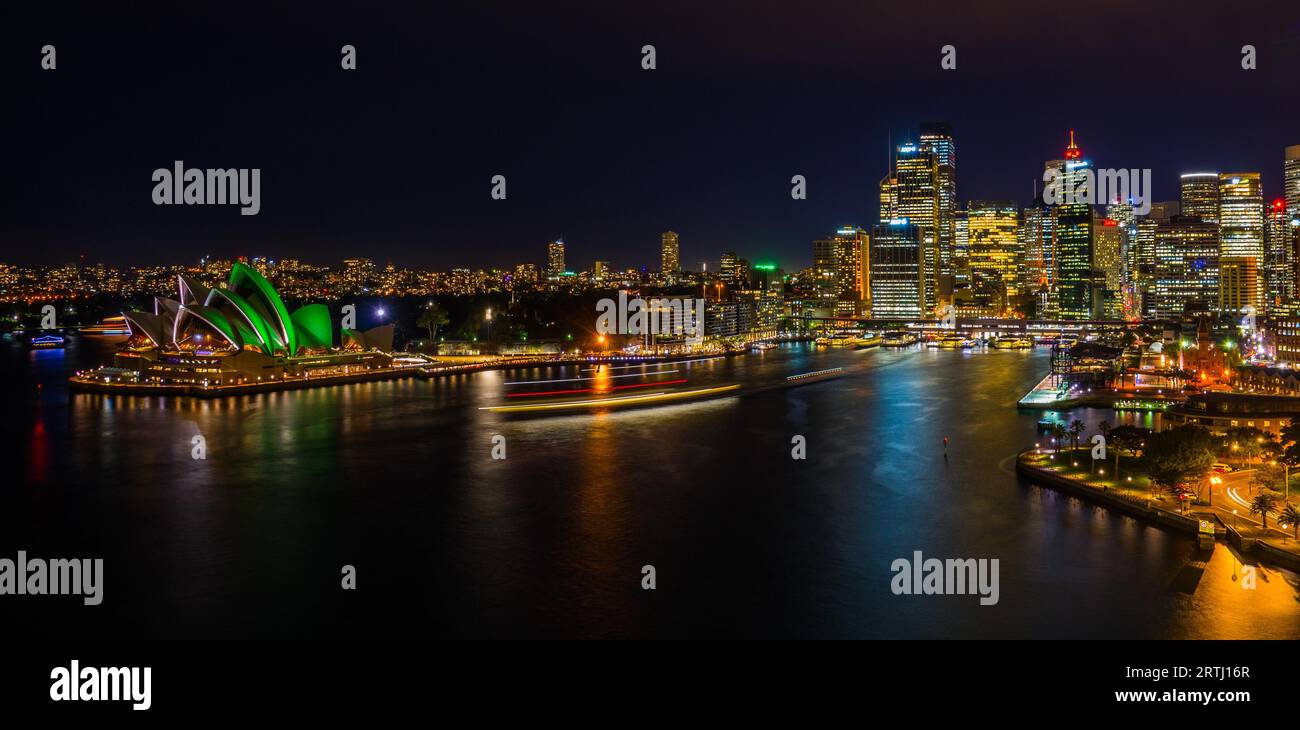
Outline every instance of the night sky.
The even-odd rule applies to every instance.
[[[792,269],[808,265],[812,240],[844,224],[872,225],[877,217],[876,184],[886,170],[888,133],[898,143],[926,120],[950,120],[957,140],[959,199],[1028,199],[1047,159],[1059,156],[1071,127],[1087,157],[1100,167],[1153,168],[1157,199],[1176,199],[1178,173],[1205,170],[1258,170],[1269,199],[1280,196],[1283,146],[1300,143],[1300,2],[908,2],[893,3],[479,2],[387,10],[307,4],[296,10],[278,4],[174,3],[147,12],[118,2],[91,12],[52,2],[0,10],[0,73],[5,91],[4,172],[0,196],[0,262],[51,265],[78,260],[124,265],[191,262],[203,255],[291,257],[328,265],[358,255],[409,267],[485,267],[544,261],[546,241],[563,235],[572,269],[589,268],[593,259],[657,270],[660,231],[680,232],[684,267],[693,268],[727,250]],[[236,206],[154,206],[151,172],[176,160],[193,167],[261,167],[261,214],[241,217]],[[796,173],[808,177],[808,200],[791,200],[789,179]],[[341,45],[357,46],[358,71],[340,69]],[[1257,47],[1259,70],[1240,70],[1240,47]],[[508,177],[508,200],[489,199],[492,175]],[[956,45],[958,70],[941,71],[939,48]],[[41,71],[40,47],[55,44],[59,69]],[[640,48],[656,45],[658,69],[642,71]]]

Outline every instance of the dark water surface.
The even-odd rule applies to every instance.
[[[1292,573],[1261,567],[1256,590],[1242,590],[1236,556],[1223,545],[1202,556],[1189,539],[1016,479],[1012,457],[1033,442],[1036,414],[1018,412],[1014,404],[1047,370],[1043,352],[819,351],[795,344],[759,355],[678,365],[691,384],[762,383],[825,367],[854,366],[841,379],[736,398],[610,413],[521,418],[478,410],[501,401],[506,381],[579,377],[573,368],[364,384],[215,400],[70,394],[64,382],[67,372],[101,361],[104,348],[85,338],[64,352],[33,352],[3,342],[5,484],[0,519],[0,557],[104,557],[104,605],[86,608],[73,598],[0,596],[0,617],[63,636],[176,637],[619,637],[1300,638],[1300,580]],[[926,557],[1000,559],[1000,601],[983,607],[975,596],[894,596],[890,563],[917,550]],[[357,566],[358,590],[340,590],[340,569]],[[790,458],[793,435],[807,438],[807,460]],[[494,434],[506,436],[507,459],[490,459]],[[657,570],[657,590],[641,590],[641,567]],[[191,438],[206,438],[207,459],[191,459]]]

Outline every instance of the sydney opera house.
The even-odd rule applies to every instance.
[[[73,383],[144,387],[242,390],[277,384],[294,384],[315,379],[352,379],[393,370],[393,324],[361,332],[342,328],[335,346],[330,311],[323,304],[309,304],[290,313],[274,288],[259,272],[242,263],[235,263],[225,287],[208,288],[187,277],[178,276],[178,299],[155,297],[153,312],[133,311],[123,313],[130,333],[124,347],[115,356],[113,366],[78,374]]]

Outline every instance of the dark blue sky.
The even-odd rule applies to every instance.
[[[471,3],[475,7],[378,10],[357,7],[215,4],[205,11],[180,3],[149,11],[119,5],[87,11],[55,3],[8,13],[0,23],[6,96],[0,262],[31,264],[84,260],[126,265],[191,261],[202,255],[297,257],[324,264],[359,254],[409,267],[500,266],[544,259],[546,241],[562,234],[574,269],[608,258],[617,266],[658,266],[658,233],[671,227],[681,234],[683,262],[715,261],[724,249],[798,269],[810,260],[810,241],[844,223],[872,224],[876,217],[876,184],[887,166],[887,134],[899,140],[925,120],[951,120],[957,140],[959,198],[1027,199],[1045,159],[1059,155],[1070,127],[1095,165],[1154,169],[1157,199],[1175,198],[1178,173],[1208,169],[1260,170],[1268,197],[1279,196],[1283,146],[1300,143],[1300,2],[920,2],[897,3]],[[262,171],[261,214],[243,218],[235,207],[153,206],[151,172],[178,159],[197,167],[259,167]],[[340,70],[339,47],[348,42],[358,47],[358,71]],[[58,71],[40,71],[40,46],[57,46]],[[1259,70],[1240,70],[1240,47],[1257,46]],[[958,70],[940,71],[939,48],[956,45]],[[809,199],[791,201],[789,178],[807,176]],[[507,175],[509,198],[491,201],[489,179]],[[641,70],[640,47],[657,47],[658,70]]]

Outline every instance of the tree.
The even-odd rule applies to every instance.
[[[1276,491],[1281,491],[1286,477],[1284,465],[1276,463],[1266,463],[1260,465],[1255,471],[1252,480],[1258,485],[1265,488]]]
[[[1299,418],[1281,429],[1280,436],[1283,457],[1293,463],[1300,461],[1300,422]]]
[[[417,326],[426,328],[429,333],[429,338],[434,347],[434,352],[437,353],[436,334],[438,329],[449,322],[449,315],[436,301],[430,301],[426,306],[417,322]]]
[[[1172,490],[1188,482],[1195,482],[1197,498],[1200,499],[1203,486],[1202,478],[1215,461],[1216,440],[1208,430],[1198,426],[1187,425],[1152,434],[1146,441],[1146,447],[1142,458],[1145,467],[1153,482]]]
[[[1054,440],[1055,451],[1059,454],[1062,445],[1066,437],[1066,428],[1059,422],[1055,422],[1052,427],[1052,432]]]
[[[1258,513],[1261,514],[1263,527],[1265,530],[1268,528],[1267,521],[1268,512],[1272,511],[1276,505],[1276,497],[1267,492],[1262,492],[1254,497],[1250,506],[1250,510],[1252,514]]]
[[[1131,455],[1135,455],[1138,448],[1151,435],[1149,430],[1131,426],[1123,425],[1108,429],[1108,445],[1115,453],[1115,478],[1118,483],[1120,475],[1120,457],[1122,451],[1127,450]]]
[[[1293,538],[1300,542],[1300,509],[1292,504],[1288,504],[1279,514],[1279,518],[1286,524],[1290,524],[1293,530]]]
[[[1073,445],[1073,449],[1077,450],[1079,446],[1079,442],[1082,434],[1086,428],[1086,426],[1082,420],[1076,419],[1070,423],[1068,431]]]

